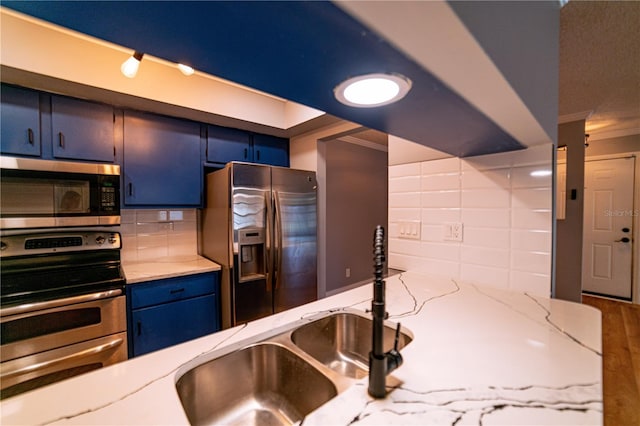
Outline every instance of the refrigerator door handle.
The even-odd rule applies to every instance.
[[[265,272],[266,277],[265,284],[267,293],[271,293],[271,276],[273,272],[273,246],[272,242],[273,228],[273,222],[269,219],[273,214],[273,203],[271,193],[270,191],[264,191],[265,213],[266,211],[265,226],[266,231],[265,242],[266,257]]]
[[[280,209],[281,208],[279,195],[279,191],[273,191],[274,197],[274,237],[273,241],[275,246],[274,251],[274,289],[278,289],[280,282],[280,273],[282,266],[282,219]]]

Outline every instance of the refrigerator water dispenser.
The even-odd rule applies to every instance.
[[[266,278],[266,272],[265,268],[266,264],[265,259],[266,252],[265,247],[265,230],[262,228],[247,228],[238,230],[238,276],[239,282],[251,281]]]

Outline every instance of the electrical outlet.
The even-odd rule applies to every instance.
[[[401,221],[398,223],[399,233],[399,237],[407,239],[415,239],[420,240],[421,221]]]
[[[443,226],[443,240],[448,241],[454,241],[463,242],[463,223],[445,223]]]
[[[351,274],[351,272],[350,268],[346,268],[345,272],[345,276],[346,278],[350,278]]]

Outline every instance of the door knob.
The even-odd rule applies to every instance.
[[[625,228],[622,228],[622,232],[627,233],[631,232],[629,231],[631,230],[627,227],[623,227]]]
[[[624,237],[618,240],[613,241],[615,242],[618,242],[629,243],[630,241],[631,240],[627,237]]]

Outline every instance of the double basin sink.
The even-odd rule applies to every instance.
[[[336,312],[329,312],[307,319],[298,321],[280,329],[262,334],[214,352],[201,356],[179,370],[177,376],[176,388],[185,412],[192,425],[222,424],[227,425],[289,425],[294,424],[368,374],[368,358],[372,342],[372,321],[369,315],[352,309]],[[393,323],[385,323],[384,338],[384,350],[388,351],[394,346],[395,328]],[[411,332],[401,328],[397,349],[402,348],[412,341]]]

